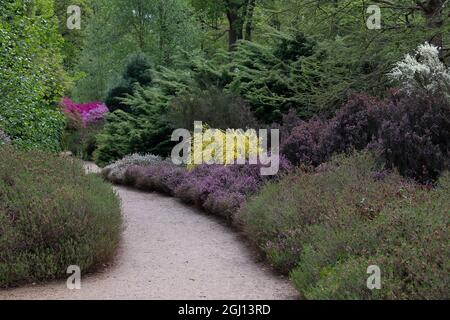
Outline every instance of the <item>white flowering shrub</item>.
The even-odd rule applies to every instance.
[[[409,95],[425,95],[430,96],[441,95],[450,100],[450,68],[440,61],[439,56],[439,48],[430,44],[426,43],[419,46],[414,55],[407,54],[403,60],[397,62],[395,66],[389,75],[392,80],[400,82],[401,86],[401,90],[405,92]]]
[[[106,167],[102,171],[102,175],[106,178],[111,181],[122,180],[126,170],[129,167],[135,165],[143,166],[160,164],[163,160],[161,157],[150,154],[140,155],[142,154],[133,154],[125,157],[113,163]]]

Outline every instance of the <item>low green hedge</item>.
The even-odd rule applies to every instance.
[[[290,276],[298,291],[307,299],[448,299],[450,290],[450,255],[449,251],[450,175],[445,173],[435,188],[420,186],[403,179],[399,175],[382,171],[369,153],[362,153],[347,157],[341,156],[315,170],[301,170],[288,176],[279,182],[269,184],[239,212],[238,217],[247,234],[266,254],[270,262],[278,269]],[[382,290],[368,290],[366,281],[369,277],[367,270],[370,265],[380,266]]]
[[[83,272],[91,271],[100,265],[107,262],[114,256],[120,240],[122,220],[119,199],[110,186],[94,175],[85,175],[81,162],[38,151],[25,152],[16,150],[11,147],[0,147],[0,287],[8,287],[24,283],[50,280],[66,276],[66,270],[71,265],[78,265]]]

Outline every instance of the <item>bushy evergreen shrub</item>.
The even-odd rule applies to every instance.
[[[291,277],[297,289],[310,299],[448,299],[450,283],[448,279],[450,253],[445,248],[450,240],[448,232],[448,213],[450,209],[449,192],[449,177],[448,173],[441,178],[436,190],[424,190],[419,188],[409,195],[409,202],[397,201],[382,210],[377,216],[370,220],[353,216],[340,218],[338,224],[324,224],[313,227],[307,243],[303,248],[297,268],[292,272]],[[365,270],[372,265],[378,265],[381,270],[381,290],[368,290],[365,280],[368,276]]]
[[[229,67],[233,70],[231,83],[227,85],[226,89],[243,97],[250,105],[257,119],[268,124],[282,119],[282,115],[291,109],[295,109],[303,118],[310,118],[320,110],[313,110],[305,97],[306,93],[311,89],[302,79],[302,59],[311,54],[313,45],[306,39],[299,41],[289,40],[278,49],[246,41],[242,42],[233,54]]]
[[[377,214],[387,203],[399,200],[398,193],[403,185],[402,179],[394,175],[382,181],[373,178],[373,173],[380,170],[375,161],[369,154],[364,153],[350,158],[338,157],[334,162],[326,164],[319,169],[310,168],[306,171],[299,169],[297,173],[291,174],[279,183],[271,183],[264,187],[260,194],[252,199],[240,213],[239,216],[252,238],[267,254],[270,260],[276,268],[284,272],[288,272],[297,264],[303,245],[307,243],[311,225],[323,223],[331,223],[332,219],[345,215],[365,216],[369,218]]]
[[[233,94],[228,94],[217,88],[211,88],[207,90],[186,95],[175,98],[171,103],[168,114],[168,118],[171,124],[175,128],[182,128],[194,130],[194,121],[201,121],[207,124],[210,128],[221,129],[226,129],[230,128],[237,129],[245,129],[247,128],[258,129],[256,120],[249,107],[242,98]]]
[[[122,99],[133,93],[135,85],[145,86],[149,85],[152,81],[151,69],[152,67],[146,56],[142,54],[134,54],[128,57],[126,62],[126,66],[123,74],[116,85],[109,90],[105,102],[111,111],[122,110],[126,112],[130,112],[130,107],[121,100]]]
[[[86,175],[80,162],[38,151],[26,152],[17,151],[11,147],[1,147],[0,153],[0,287],[7,287],[20,284],[49,280],[66,277],[67,268],[72,265],[79,265],[83,274],[109,262],[115,253],[120,239],[122,223],[119,199],[110,186],[94,175]]]
[[[265,252],[270,262],[279,270],[289,274],[300,294],[313,299],[447,299],[450,284],[447,278],[449,255],[446,249],[449,240],[448,231],[448,214],[450,207],[448,188],[449,177],[448,173],[443,176],[438,187],[434,190],[417,185],[394,173],[382,171],[374,156],[366,152],[347,157],[340,156],[316,169],[301,170],[290,175],[278,182],[268,184],[241,209],[237,216],[246,230],[246,234]],[[366,286],[367,268],[371,265],[379,265],[382,271],[382,289],[370,291]]]

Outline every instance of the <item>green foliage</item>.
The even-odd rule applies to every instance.
[[[59,32],[65,40],[62,47],[63,62],[66,71],[73,71],[75,66],[78,62],[83,46],[86,34],[83,31],[93,13],[92,4],[96,0],[59,0],[55,1],[55,12],[58,18],[59,26]],[[72,5],[80,6],[81,12],[81,29],[69,29],[67,26],[67,20],[70,14],[67,13],[68,7]]]
[[[269,184],[241,210],[239,217],[251,239],[264,251],[271,262],[276,268],[286,273],[291,272],[291,277],[299,292],[310,299],[448,299],[449,283],[447,277],[449,256],[445,248],[448,244],[448,214],[450,207],[448,188],[449,178],[448,173],[442,178],[440,187],[435,190],[429,190],[405,181],[398,174],[382,172],[372,156],[366,152],[348,157],[341,156],[315,170],[291,174],[278,183]],[[371,265],[379,265],[382,271],[382,290],[369,291],[366,286],[367,268]]]
[[[310,89],[309,84],[302,79],[303,69],[303,59],[313,53],[313,43],[302,35],[297,35],[292,38],[286,37],[281,39],[279,47],[274,47],[248,42],[242,42],[232,56],[231,68],[234,72],[232,82],[226,87],[231,91],[243,96],[250,104],[257,118],[267,123],[275,121],[280,121],[283,113],[287,113],[291,109],[295,109],[302,117],[310,117],[319,110],[311,109],[310,104],[303,98]]]
[[[93,154],[97,147],[97,135],[102,131],[104,123],[102,122],[95,123],[89,124],[85,127],[81,126],[82,127],[74,128],[66,127],[66,131],[65,129],[62,140],[62,145],[63,149],[72,152],[72,154],[84,160],[89,161],[93,160]]]
[[[182,128],[194,130],[194,121],[202,121],[211,128],[218,129],[225,129],[232,128],[236,129],[257,128],[257,122],[249,108],[243,100],[238,96],[231,94],[226,94],[222,91],[216,88],[212,88],[206,91],[196,92],[193,94],[184,95],[173,99],[169,108],[168,117],[169,121],[174,128]]]
[[[120,239],[121,229],[121,216],[119,199],[110,186],[104,183],[101,178],[91,175],[85,175],[81,163],[39,151],[25,152],[18,151],[10,147],[1,147],[0,152],[0,233],[0,287],[7,287],[16,285],[65,277],[68,266],[77,264],[83,272],[91,271],[109,261],[115,253]]]
[[[339,225],[330,230],[330,226],[320,225],[314,228],[299,260],[299,265],[292,273],[292,279],[297,288],[309,299],[449,299],[449,285],[448,274],[450,268],[448,251],[444,249],[448,244],[450,239],[448,234],[449,190],[450,182],[448,173],[441,178],[439,186],[434,190],[427,192],[419,191],[415,193],[412,203],[395,203],[383,210],[371,221],[356,218],[341,220]],[[369,265],[378,265],[382,271],[382,290],[368,290],[364,281],[368,276],[365,272]]]
[[[53,2],[45,0],[32,2],[21,1],[3,1],[0,10],[0,64],[2,68],[0,75],[0,125],[11,138],[14,144],[26,149],[35,148],[41,148],[51,150],[58,150],[62,132],[64,127],[64,116],[57,110],[56,101],[62,96],[63,84],[63,72],[61,68],[62,59],[60,54],[61,38],[57,31],[57,22],[53,16]]]
[[[151,66],[147,58],[144,54],[134,54],[129,57],[123,74],[119,82],[119,84],[110,89],[106,98],[105,102],[111,112],[120,109],[129,112],[129,107],[122,102],[122,99],[133,93],[133,89],[135,85],[145,86],[150,84],[152,80],[151,73]]]
[[[174,56],[180,50],[191,50],[196,47],[197,42],[196,37],[197,33],[196,26],[190,13],[191,9],[185,0],[157,0],[153,1],[141,0],[95,0],[96,9],[92,17],[87,22],[85,44],[78,64],[76,69],[84,74],[83,78],[77,82],[73,94],[75,99],[79,101],[87,101],[104,100],[109,89],[119,83],[124,63],[129,55],[135,53],[145,53],[156,66],[160,65],[169,66],[173,63]]]
[[[172,130],[166,116],[168,107],[170,102],[174,97],[190,90],[190,85],[193,81],[189,72],[182,70],[172,70],[162,67],[160,71],[154,71],[154,79],[151,86],[145,88],[137,87],[132,97],[124,99],[125,104],[129,106],[130,112],[125,112],[122,110],[118,110],[108,115],[105,127],[102,133],[98,135],[98,148],[94,153],[94,158],[97,164],[104,166],[129,154],[136,153],[149,153],[164,156],[168,155],[173,145],[170,140]]]

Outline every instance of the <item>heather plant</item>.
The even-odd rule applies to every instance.
[[[398,175],[387,175],[385,179],[376,179],[374,174],[382,169],[371,154],[366,152],[350,157],[338,156],[333,161],[318,168],[298,169],[298,172],[289,175],[279,182],[268,183],[260,192],[249,201],[239,213],[238,217],[250,237],[266,254],[270,262],[280,271],[287,273],[297,265],[304,246],[310,242],[311,227],[315,225],[325,225],[331,228],[345,217],[352,219],[373,219],[385,207],[391,202],[402,201],[403,195],[407,196],[409,188],[407,183]]]
[[[128,57],[124,71],[121,77],[118,81],[117,84],[108,91],[105,102],[111,111],[122,110],[128,112],[130,111],[130,107],[123,102],[122,99],[133,93],[134,87],[137,84],[144,86],[148,85],[152,82],[151,69],[151,65],[146,56],[142,54],[133,54]]]
[[[442,176],[435,189],[421,186],[403,178],[395,172],[384,171],[372,153],[365,151],[351,156],[337,156],[330,162],[315,168],[300,169],[277,182],[269,183],[240,210],[237,216],[248,237],[258,245],[277,269],[289,275],[301,295],[309,299],[447,299],[450,285],[447,275],[449,270],[449,253],[445,249],[448,243],[449,181],[448,172]],[[382,289],[370,291],[366,286],[367,268],[371,265],[378,265],[382,271]]]
[[[79,265],[83,274],[110,262],[115,253],[121,236],[122,222],[119,199],[110,186],[94,175],[86,175],[80,161],[38,151],[22,152],[8,146],[0,148],[0,232],[0,287],[8,287],[26,283],[32,283],[66,277],[67,268],[71,265]]]
[[[394,97],[388,106],[389,116],[381,125],[378,132],[378,142],[377,146],[381,157],[389,168],[397,168],[402,175],[415,179],[423,183],[429,183],[437,180],[441,172],[450,168],[450,103],[440,99],[436,99],[401,96],[396,98]]]
[[[187,203],[195,205],[209,213],[222,216],[232,221],[236,212],[249,196],[255,193],[269,180],[277,179],[278,177],[260,175],[261,164],[253,165],[208,165],[204,164],[197,166],[190,170],[185,167],[175,165],[171,162],[152,155],[143,156],[139,155],[131,155],[104,168],[102,174],[104,178],[115,183],[136,187],[139,189],[152,192],[156,191],[177,197]],[[281,156],[279,177],[292,169],[290,162]]]
[[[159,165],[143,166],[131,166],[125,171],[124,180],[125,183],[137,187],[138,189],[150,192],[159,192],[173,196],[175,195],[175,191],[185,178],[188,173],[184,167],[177,166],[167,161],[159,163]]]
[[[102,175],[106,178],[114,182],[123,181],[125,172],[129,167],[134,166],[149,166],[156,165],[160,164],[163,160],[161,157],[150,154],[143,154],[145,155],[137,154],[133,154],[127,156],[122,159],[115,162],[105,167],[102,171]]]
[[[268,181],[272,179],[277,179],[277,176],[262,176],[260,173],[261,165],[229,165],[225,166],[217,165],[200,165],[191,170],[176,190],[176,196],[188,203],[193,204],[213,214],[221,215],[229,219],[230,221],[234,219],[234,215],[249,196],[255,193]],[[290,163],[284,157],[280,157],[280,169],[279,176],[288,171],[292,168]]]
[[[440,180],[436,188],[432,190],[416,187],[413,193],[408,195],[408,201],[397,201],[384,208],[377,216],[369,220],[362,217],[342,217],[340,223],[331,226],[324,224],[313,227],[307,244],[303,246],[298,265],[291,275],[292,280],[299,291],[310,299],[448,299],[450,284],[448,277],[450,256],[446,247],[450,239],[448,232],[448,213],[450,209],[449,194],[449,175],[447,172]],[[378,265],[382,272],[382,290],[368,290],[364,281],[367,277],[366,270],[369,265]]]

